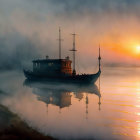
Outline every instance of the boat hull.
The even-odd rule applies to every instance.
[[[96,72],[98,73],[92,74],[85,74],[81,75],[69,76],[54,76],[44,75],[43,73],[43,75],[35,73],[31,71],[24,70],[24,74],[25,76],[28,80],[37,81],[42,81],[57,82],[70,83],[85,84],[92,84],[96,82],[99,77],[101,73],[101,71]]]

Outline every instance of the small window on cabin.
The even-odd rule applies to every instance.
[[[54,64],[52,63],[48,63],[48,66],[52,66]]]

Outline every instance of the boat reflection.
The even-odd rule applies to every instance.
[[[33,82],[25,79],[24,84],[25,85],[31,88],[32,88],[32,92],[37,95],[38,100],[42,101],[47,104],[47,108],[49,104],[51,104],[59,107],[60,109],[71,106],[72,105],[71,100],[73,94],[75,96],[73,97],[79,100],[79,101],[83,99],[85,94],[86,113],[88,113],[88,107],[89,99],[88,95],[90,94],[94,94],[98,96],[99,98],[99,103],[98,101],[99,109],[100,111],[101,99],[100,101],[101,96],[100,91],[96,85],[90,85],[86,86],[82,85],[83,86],[78,85],[54,83],[53,84],[48,82]]]

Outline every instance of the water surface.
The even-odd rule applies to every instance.
[[[53,136],[60,139],[102,139],[108,139],[127,140],[140,139],[140,68],[108,68],[104,68],[100,80],[100,87],[97,80],[96,84],[88,87],[81,87],[73,85],[58,84],[30,83],[26,82],[24,77],[21,72],[2,72],[0,76],[1,81],[0,88],[1,91],[0,96],[0,103],[8,107],[12,111],[16,113],[26,122],[32,127],[45,134]]]

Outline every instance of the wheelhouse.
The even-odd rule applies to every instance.
[[[41,73],[43,74],[52,76],[52,75],[56,76],[57,75],[72,75],[72,70],[71,65],[72,61],[68,59],[70,58],[68,57],[64,58],[66,59],[47,59],[49,58],[38,60],[34,60],[33,63],[33,72],[37,73]]]

